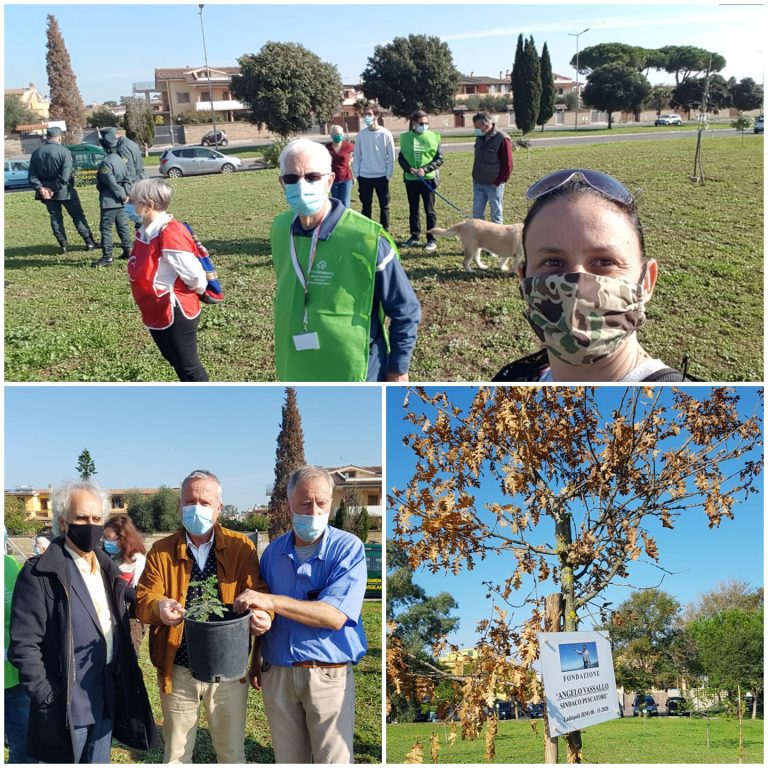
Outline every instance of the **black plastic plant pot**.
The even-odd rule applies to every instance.
[[[203,682],[223,682],[241,679],[246,676],[249,651],[249,630],[250,612],[240,615],[228,610],[222,618],[214,616],[210,621],[202,622],[184,618],[185,632],[190,670],[194,678]]]

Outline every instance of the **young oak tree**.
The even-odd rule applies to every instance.
[[[82,136],[82,130],[85,124],[85,108],[72,67],[71,60],[55,16],[48,14],[46,69],[50,92],[50,120],[65,120],[67,130],[65,136],[67,143],[78,143]]]
[[[480,387],[466,410],[452,404],[449,394],[411,387],[404,401],[405,419],[417,429],[402,441],[413,453],[413,475],[402,488],[393,488],[388,502],[394,511],[394,539],[412,567],[454,573],[473,568],[491,555],[507,557],[510,575],[501,582],[488,584],[489,592],[504,601],[530,581],[534,588],[517,599],[531,614],[520,628],[513,627],[499,607],[492,622],[481,622],[475,680],[461,707],[462,728],[465,737],[477,736],[482,715],[468,705],[479,698],[491,696],[502,679],[522,701],[537,689],[530,664],[538,657],[537,633],[544,628],[542,587],[561,593],[563,608],[561,624],[549,630],[576,631],[583,612],[596,609],[605,619],[610,612],[602,594],[609,585],[627,583],[632,563],[644,557],[661,568],[655,529],[673,528],[680,516],[700,513],[711,529],[734,516],[735,502],[757,492],[762,466],[762,402],[741,406],[738,392],[730,388],[694,389],[693,394],[680,388],[648,387],[610,390],[616,401],[609,415],[602,413],[601,397],[608,397],[607,388],[559,387]],[[571,763],[581,761],[581,732],[566,735]],[[481,501],[489,487],[497,487],[498,501]],[[407,677],[407,664],[395,671]]]

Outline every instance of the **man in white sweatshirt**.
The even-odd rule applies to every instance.
[[[363,112],[363,117],[366,127],[359,132],[355,141],[353,165],[353,175],[358,181],[359,196],[362,207],[362,215],[371,219],[373,194],[375,189],[380,209],[380,222],[383,228],[389,230],[389,180],[395,171],[395,152],[393,134],[387,129],[380,126],[377,121],[378,111],[375,107],[366,107]]]

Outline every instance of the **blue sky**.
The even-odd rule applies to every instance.
[[[225,387],[146,386],[48,386],[5,386],[5,488],[21,485],[47,487],[76,477],[77,457],[86,447],[97,465],[96,481],[105,488],[176,486],[189,471],[203,467],[216,473],[222,481],[225,502],[241,509],[266,501],[266,487],[273,483],[276,442],[285,390],[278,386]],[[298,387],[297,398],[302,417],[307,462],[328,466],[381,464],[382,428],[382,396],[379,387]]]
[[[501,3],[493,5],[438,3],[429,1],[394,4],[239,4],[207,3],[203,12],[208,59],[212,66],[235,66],[240,55],[257,52],[266,41],[299,42],[337,67],[345,83],[357,83],[375,46],[412,33],[437,35],[450,45],[457,68],[465,74],[495,76],[512,67],[518,34],[533,35],[539,51],[547,41],[555,73],[574,77],[575,73],[568,64],[576,49],[575,33],[590,29],[578,39],[580,48],[610,41],[655,48],[672,44],[691,45],[715,51],[726,57],[725,77],[750,77],[761,83],[766,49],[763,34],[766,8],[760,6],[720,5],[713,2],[666,4],[611,3],[602,5]],[[57,16],[85,103],[101,102],[130,94],[132,82],[152,81],[155,67],[197,66],[204,63],[198,4],[113,3],[98,5],[30,2],[4,5],[5,87],[22,87],[33,81],[44,94],[48,92],[45,68],[47,13]],[[652,82],[666,81],[664,73],[650,73]]]
[[[763,585],[763,493],[735,506],[735,520],[724,519],[719,528],[709,529],[704,511],[690,512],[678,520],[672,530],[654,526],[653,530],[659,550],[661,566],[674,573],[665,575],[643,562],[644,556],[630,567],[630,583],[636,587],[656,586],[673,595],[682,605],[694,601],[698,595],[714,588],[718,582],[730,578],[745,579],[754,587]],[[486,561],[478,560],[474,571],[463,571],[456,577],[441,571],[433,575],[421,568],[414,579],[431,595],[448,590],[459,603],[460,628],[449,638],[462,647],[474,645],[476,621],[492,618],[491,601],[485,598],[486,592],[483,581],[501,582],[513,572],[512,558],[491,556]],[[402,488],[412,476],[414,453],[402,444],[403,436],[413,431],[413,425],[403,420],[403,393],[389,389],[387,393],[387,486]],[[447,391],[453,404],[463,407],[469,403],[476,389],[469,387],[428,388],[430,392]],[[603,386],[599,389],[602,412],[606,415],[617,404],[624,387]],[[632,589],[616,586],[608,589],[605,597],[616,606],[631,596]],[[480,500],[502,502],[497,486],[492,482],[486,482],[477,493]],[[740,387],[743,409],[751,415],[757,401],[754,388]],[[542,517],[541,540],[551,541],[553,537],[549,522]],[[525,583],[519,593],[512,592],[511,601],[521,603],[526,591]],[[581,630],[591,629],[593,625],[588,616],[582,616]],[[542,588],[539,595],[547,594],[551,589]],[[390,536],[392,516],[388,514]],[[412,396],[411,405],[419,401]]]

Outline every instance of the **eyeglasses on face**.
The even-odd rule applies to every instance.
[[[312,184],[316,183],[329,174],[329,173],[310,172],[305,174],[283,174],[281,178],[285,184],[294,184],[298,183],[300,179],[304,178],[307,182]]]
[[[612,176],[599,171],[584,169],[567,169],[550,173],[537,181],[526,191],[525,196],[527,200],[534,201],[553,192],[571,181],[582,182],[607,198],[629,206],[633,201],[633,196],[625,186]]]

